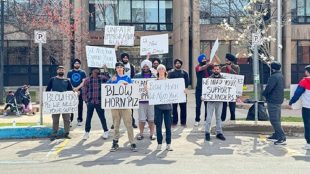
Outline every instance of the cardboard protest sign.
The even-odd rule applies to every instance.
[[[110,26],[106,25],[105,28],[104,41],[104,45],[116,45],[133,46],[134,44],[134,39],[135,27],[133,26]]]
[[[299,99],[297,102],[292,105],[292,109],[297,110],[302,108],[302,100]],[[292,98],[298,86],[298,84],[292,84],[290,87],[290,98]]]
[[[108,68],[115,68],[115,65],[117,61],[116,56],[115,49],[113,48],[98,47],[92,46],[86,46],[86,54],[88,67],[97,67],[101,68],[104,64],[106,64]]]
[[[151,55],[158,54],[164,54],[169,52],[169,47],[168,49],[169,43],[169,41],[168,34],[161,34],[161,35],[143,36],[141,37],[140,42],[140,55],[147,55],[149,52]]]
[[[101,99],[102,99],[101,103],[101,107],[105,109],[138,109],[139,107],[139,100],[140,96],[139,92],[139,88],[137,84],[130,84],[126,85],[120,84],[102,84],[101,93]]]
[[[205,101],[214,101],[231,102],[235,102],[237,97],[236,96],[236,88],[237,80],[233,79],[225,79],[209,78],[205,78],[203,79],[202,88],[202,99]]]
[[[43,113],[46,114],[53,114],[72,113],[77,113],[78,111],[78,95],[71,91],[66,91],[68,92],[43,92]]]
[[[151,80],[155,80],[155,78],[143,78],[139,79],[132,79],[133,83],[133,84],[137,84],[139,87],[139,92],[140,96],[139,101],[148,101],[149,99],[147,89],[146,91],[147,86],[147,82]]]
[[[185,87],[185,83],[183,78],[178,78],[174,79],[160,80],[148,81],[147,83],[148,89],[149,103],[151,105],[165,104],[178,103],[182,103],[186,102]]]
[[[219,47],[219,43],[218,38],[217,38],[211,50],[210,57],[210,61],[212,61]]]
[[[236,92],[237,96],[242,96],[243,91],[244,79],[244,75],[229,74],[227,73],[221,73],[222,76],[226,79],[233,79],[237,80],[236,88]]]

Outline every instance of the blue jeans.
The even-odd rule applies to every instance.
[[[108,131],[107,125],[105,117],[104,109],[102,109],[100,104],[98,104],[88,103],[87,106],[87,115],[85,128],[85,132],[90,132],[91,128],[91,121],[93,114],[94,109],[96,109],[96,111],[99,117],[102,127],[105,132]]]
[[[281,104],[279,104],[267,103],[267,106],[270,119],[271,124],[274,130],[274,134],[277,139],[282,139],[286,140],[285,134],[283,129],[281,125]]]
[[[162,132],[162,126],[163,120],[164,120],[166,131],[166,142],[167,144],[171,144],[171,127],[172,121],[171,114],[171,110],[162,110],[155,108],[155,119],[154,121],[156,126],[157,142],[158,144],[162,144],[163,137]]]
[[[302,114],[304,125],[304,135],[308,145],[309,143],[310,145],[310,108],[307,108],[303,107],[302,110]]]

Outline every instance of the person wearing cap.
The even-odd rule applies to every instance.
[[[305,77],[300,81],[296,90],[295,89],[294,95],[289,102],[289,104],[290,106],[299,100],[300,96],[301,97],[302,103],[302,114],[304,125],[304,136],[306,140],[307,143],[304,148],[306,150],[310,150],[310,65],[307,65],[305,68]]]
[[[66,91],[73,91],[72,85],[70,81],[65,77],[64,76],[65,70],[63,66],[58,66],[57,69],[57,76],[51,78],[48,83],[46,90],[47,91],[65,92]],[[64,124],[64,138],[69,139],[71,139],[70,135],[69,137],[70,127],[70,114],[68,113],[63,113],[62,116]],[[52,134],[51,135],[50,140],[53,141],[56,139],[57,134],[59,127],[59,122],[60,114],[52,114],[53,126]]]
[[[224,65],[221,69],[221,72],[230,74],[234,74],[238,75],[240,72],[240,67],[233,63],[236,61],[236,57],[234,55],[230,54],[226,54],[226,58],[225,67]],[[230,111],[230,118],[231,120],[235,120],[235,114],[236,106],[236,102],[228,102]],[[227,102],[223,102],[223,106],[222,110],[221,119],[223,121],[225,121],[226,117],[227,109]]]
[[[107,139],[109,135],[109,131],[107,127],[107,123],[106,122],[104,109],[101,108],[101,84],[105,83],[109,80],[110,76],[109,75],[106,71],[102,74],[100,74],[100,69],[98,68],[91,68],[91,73],[90,77],[89,77],[84,80],[83,87],[83,94],[82,92],[83,99],[87,105],[87,114],[85,128],[85,133],[83,137],[83,140],[87,140],[89,138],[89,134],[91,129],[91,122],[94,110],[95,108],[99,118],[102,126],[103,132],[104,130],[102,137],[103,139]],[[106,66],[103,67],[106,69]]]
[[[83,118],[83,105],[82,92],[83,82],[86,77],[86,74],[84,70],[80,69],[81,63],[82,62],[78,59],[74,59],[73,64],[73,69],[69,70],[67,74],[67,78],[70,79],[74,91],[79,93],[78,113],[77,124],[78,126],[82,126]],[[70,117],[71,122],[71,124],[74,118],[74,114],[71,114],[71,119]],[[72,124],[69,125],[72,126]]]
[[[201,108],[202,84],[202,80],[203,78],[207,78],[212,75],[213,63],[214,62],[215,62],[220,65],[220,61],[219,59],[215,54],[215,58],[211,62],[209,57],[206,56],[206,54],[202,54],[198,56],[198,64],[195,68],[197,81],[195,90],[196,108],[196,113],[195,122],[194,126],[198,126],[200,121]],[[205,115],[204,117],[206,121],[207,113],[207,109],[206,111],[207,106],[207,102],[204,102],[205,108]]]
[[[138,111],[139,115],[139,128],[140,132],[138,136],[137,137],[138,140],[141,140],[145,137],[143,136],[145,124],[148,123],[148,125],[150,132],[150,137],[149,135],[150,140],[154,140],[156,139],[154,136],[154,105],[149,105],[149,102],[147,101],[139,101],[139,107]],[[156,76],[152,74],[153,73],[149,70],[152,68],[152,62],[148,60],[143,60],[141,63],[141,73],[136,74],[134,77],[136,79],[152,78],[156,78]]]
[[[128,77],[133,78],[135,75],[135,68],[129,61],[129,54],[125,53],[122,53],[120,57],[121,57],[121,61],[124,65],[124,72],[125,70],[124,75],[125,73]],[[131,113],[132,121],[132,126],[135,128],[137,128],[137,125],[135,124],[135,120],[133,116],[133,110],[131,110],[132,114]]]
[[[114,129],[113,142],[110,151],[113,152],[117,151],[119,148],[118,141],[120,137],[120,127],[121,119],[123,119],[124,124],[127,130],[128,136],[129,141],[131,145],[131,150],[135,152],[137,149],[134,139],[133,129],[132,122],[131,109],[111,109],[112,116],[113,120]],[[116,75],[113,76],[108,82],[108,83],[125,85],[133,83],[130,77],[131,76],[126,75],[125,72],[125,67],[123,63],[118,61],[115,65],[115,67]]]
[[[183,71],[182,66],[183,62],[180,59],[176,59],[175,58],[174,63],[175,68],[169,71],[168,74],[168,78],[172,79],[175,78],[183,78],[184,80],[185,87],[187,90],[189,83],[189,78],[188,74],[184,69]],[[173,104],[173,121],[172,125],[175,126],[178,124],[178,104],[180,107],[180,118],[181,126],[186,126],[187,110],[187,103],[185,102],[183,103],[179,103]]]
[[[284,99],[284,78],[281,71],[281,65],[279,62],[273,61],[270,66],[272,73],[268,80],[267,85],[265,89],[262,94],[266,99],[267,103],[267,107],[270,119],[271,124],[274,130],[273,134],[266,139],[272,141],[273,141],[275,145],[285,145],[286,143],[286,139],[285,134],[281,125],[281,104],[283,103]]]

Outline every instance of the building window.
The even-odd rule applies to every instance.
[[[89,31],[99,30],[103,30],[105,25],[114,25],[131,26],[135,26],[135,31],[172,31],[172,15],[172,0],[99,0],[89,0],[89,10],[90,14],[89,25]]]
[[[233,0],[200,0],[200,24],[219,24],[225,20],[231,23],[236,20],[233,18],[238,18],[244,14],[243,8],[248,2],[248,0],[237,0],[239,1]]]
[[[291,0],[291,4],[292,22],[294,23],[301,24],[306,23],[310,23],[310,1],[308,0]]]

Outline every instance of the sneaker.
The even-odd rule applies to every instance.
[[[85,132],[84,137],[83,135],[83,140],[87,140],[89,137],[89,132]]]
[[[112,146],[110,150],[110,152],[114,152],[118,150],[119,148],[118,141],[117,140],[113,140],[113,142]]]
[[[158,144],[157,148],[155,149],[158,151],[160,151],[162,147],[162,144]]]
[[[304,147],[305,150],[310,150],[310,144],[306,144]]]
[[[154,141],[152,140],[156,140],[156,137],[154,135],[150,135],[149,139],[150,137],[150,140]]]
[[[64,139],[70,139],[72,138],[68,135],[70,134],[65,134],[64,137]]]
[[[137,152],[137,149],[136,144],[131,144],[131,149],[133,152]]]
[[[144,138],[143,135],[139,134],[137,137],[137,140],[142,140]]]
[[[280,139],[275,142],[274,141],[274,145],[286,145],[286,140],[284,139]]]
[[[199,122],[195,122],[194,126],[197,127],[199,126]]]
[[[82,126],[83,125],[81,121],[78,121],[77,126]]]
[[[108,139],[109,135],[109,131],[105,131],[102,136],[103,139]]]
[[[171,149],[171,144],[167,144],[166,149],[168,151],[173,151],[172,147]]]
[[[111,129],[114,129],[114,125],[113,126],[112,124]]]
[[[210,141],[210,133],[205,133],[205,139],[206,141]]]
[[[275,134],[270,135],[272,136],[267,137],[268,142],[269,141],[276,142],[278,140],[275,135]]]
[[[216,138],[221,139],[219,140],[225,141],[226,139],[223,134],[220,133],[216,135]]]

